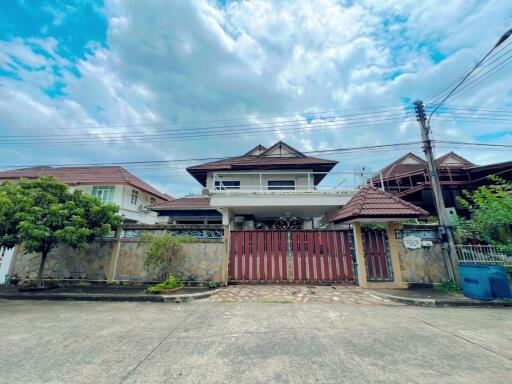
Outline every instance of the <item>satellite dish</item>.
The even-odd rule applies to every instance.
[[[353,173],[354,171],[355,176],[360,178],[362,183],[366,184],[367,180],[374,174],[373,170],[368,166],[367,166],[361,165],[363,166],[357,166],[353,168]]]

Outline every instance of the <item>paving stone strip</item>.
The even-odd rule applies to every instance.
[[[276,303],[322,303],[359,304],[368,305],[372,304],[389,305],[402,305],[402,304],[379,298],[360,288],[349,285],[317,286],[283,285],[232,285],[218,291],[215,295],[207,298],[198,300],[198,302],[253,302]]]

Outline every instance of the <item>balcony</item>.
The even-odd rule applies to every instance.
[[[318,184],[328,173],[300,171],[290,171],[286,172],[280,171],[270,172],[235,172],[215,173],[210,177],[209,186],[210,202],[213,207],[228,208],[239,214],[279,215],[282,211],[297,215],[319,216],[330,210],[346,204],[357,191],[355,187],[348,187],[340,183],[336,185],[325,185],[319,186]]]
[[[320,195],[323,194],[351,194],[358,189],[353,186],[349,187],[339,183],[336,185],[318,185],[318,181],[322,180],[329,172],[289,171],[285,172],[279,171],[274,172],[269,171],[265,172],[214,172],[209,187],[210,194],[222,193],[223,194],[245,194],[249,193],[278,194],[289,194],[312,193]]]

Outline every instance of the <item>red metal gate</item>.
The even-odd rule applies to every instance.
[[[393,279],[387,235],[386,231],[380,230],[364,230],[362,232],[364,253],[365,255],[368,281],[392,281]]]
[[[260,231],[238,230],[231,232],[231,242],[229,275],[231,281],[266,282],[290,281],[297,282],[325,282],[352,281],[354,277],[353,272],[349,231],[334,231],[302,230],[292,231],[280,230]]]

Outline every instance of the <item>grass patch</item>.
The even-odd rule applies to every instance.
[[[456,283],[452,281],[447,281],[449,282],[445,282],[435,285],[434,284],[434,289],[441,292],[447,292],[460,293],[463,291],[461,286],[457,285]]]
[[[158,293],[163,290],[170,289],[180,288],[182,286],[182,282],[175,276],[170,276],[167,280],[154,286],[148,287],[148,291],[154,293]]]

